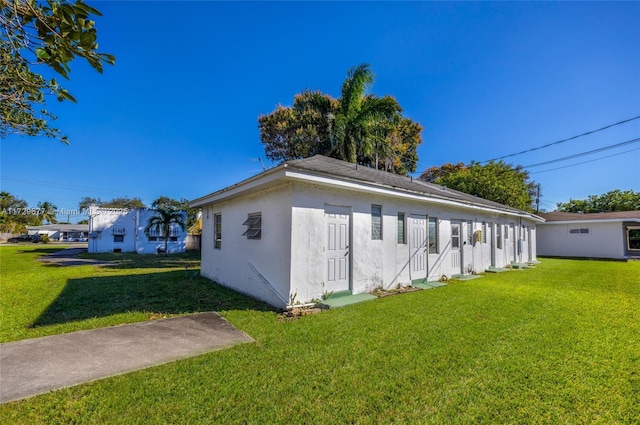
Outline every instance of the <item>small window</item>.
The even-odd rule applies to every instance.
[[[577,228],[573,229],[569,229],[569,233],[572,234],[587,234],[589,233],[589,229],[587,228]]]
[[[371,205],[371,228],[372,240],[382,240],[382,215],[381,211],[383,206],[377,205]]]
[[[504,226],[505,234],[504,238],[506,241],[509,237],[509,229],[507,225]]]
[[[405,218],[405,213],[398,212],[397,225],[397,243],[400,244],[406,244]]]
[[[527,228],[524,226],[522,226],[522,238],[524,242],[526,242],[527,234]]]
[[[487,235],[486,237],[487,229],[487,224],[486,222],[482,222],[482,235],[481,237],[482,243],[486,243],[487,241]]]
[[[497,249],[502,249],[502,232],[503,226],[499,224],[496,227],[496,245]]]
[[[112,234],[115,235],[125,235],[126,233],[126,228],[123,226],[113,226],[112,230]]]
[[[451,228],[451,245],[453,249],[459,249],[460,247],[460,224],[458,223],[452,223]]]
[[[124,235],[113,235],[114,241],[114,243],[120,243],[124,242]]]
[[[436,254],[439,252],[438,247],[438,219],[435,217],[429,217],[428,241],[428,252],[431,254]]]
[[[214,248],[217,249],[221,249],[222,239],[222,224],[221,213],[216,213],[218,214],[214,214]]]
[[[633,251],[640,250],[640,227],[632,227],[627,229],[627,245],[628,249]]]
[[[249,239],[261,239],[261,212],[249,214],[247,220],[242,224],[247,226],[247,230],[242,234]]]
[[[473,224],[471,221],[467,221],[467,230],[466,234],[467,238],[467,244],[471,245],[473,241]]]

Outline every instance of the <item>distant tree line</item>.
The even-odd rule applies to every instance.
[[[579,213],[596,213],[605,212],[628,211],[636,211],[640,210],[640,192],[636,192],[632,190],[621,190],[617,189],[601,195],[591,195],[586,199],[580,199],[576,200],[572,199],[565,203],[557,203],[557,211]]]

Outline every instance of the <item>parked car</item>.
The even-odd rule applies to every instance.
[[[10,243],[29,243],[27,242],[37,243],[41,241],[41,239],[40,235],[22,235],[8,239],[9,244]]]

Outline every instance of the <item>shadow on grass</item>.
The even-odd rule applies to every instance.
[[[53,247],[48,247],[36,248],[21,250],[16,251],[16,254],[30,254],[34,253],[43,255],[47,255],[65,249],[65,247],[57,246],[51,246]],[[24,245],[25,248],[29,248],[32,246]]]
[[[109,262],[105,267],[121,269],[144,268],[186,268],[190,269],[199,268],[200,264],[200,251],[191,251],[183,253],[163,255],[128,253],[80,253],[77,258]]]
[[[193,271],[186,273],[182,270],[165,272],[119,276],[78,278],[68,280],[66,286],[56,299],[29,327],[34,327],[58,324],[130,312],[143,312],[155,314],[184,314],[208,311],[241,310],[274,311],[269,305],[231,290],[202,277],[193,277]]]

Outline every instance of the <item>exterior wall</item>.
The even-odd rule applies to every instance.
[[[293,184],[292,236],[291,247],[292,258],[291,265],[292,292],[297,293],[299,300],[304,301],[321,298],[327,291],[326,279],[327,271],[325,248],[327,244],[327,228],[324,209],[329,205],[347,207],[351,210],[349,246],[351,280],[349,289],[354,293],[368,292],[380,286],[387,288],[411,284],[412,280],[420,279],[437,280],[443,276],[450,277],[455,274],[482,272],[491,266],[491,238],[495,236],[488,223],[505,226],[510,218],[499,214],[470,209],[432,205],[422,202],[349,191],[297,182]],[[411,230],[408,219],[412,216],[433,217],[438,218],[438,253],[428,255],[427,264],[428,274],[418,275],[412,272],[410,265],[410,246]],[[382,205],[382,240],[371,240],[371,204]],[[451,221],[461,222],[461,246],[462,256],[458,262],[454,262],[451,244]],[[397,212],[404,212],[406,220],[405,229],[407,237],[406,244],[398,244],[397,239]],[[475,240],[474,232],[482,229],[482,221],[487,222],[488,240],[484,243]],[[498,268],[510,263],[503,250],[497,250],[494,260]],[[468,231],[470,225],[471,239]]]
[[[295,289],[290,288],[291,234],[291,184],[283,184],[268,190],[203,207],[203,215],[201,241],[201,274],[206,277],[240,292],[245,293],[279,307],[285,307],[295,295]],[[262,231],[260,240],[252,240],[243,235],[247,227],[244,223],[247,219],[248,214],[260,212],[262,216]],[[222,218],[222,240],[220,249],[214,248],[214,214],[220,213]]]
[[[165,245],[164,241],[150,241],[144,231],[149,219],[156,214],[156,210],[140,209],[129,210],[121,209],[100,208],[90,207],[90,218],[88,252],[94,253],[101,252],[114,252],[118,250],[122,252],[135,252],[141,254],[156,254],[164,250]],[[169,254],[185,252],[186,248],[186,231],[180,229],[177,235],[177,241],[168,241],[167,250]],[[124,228],[123,242],[115,242],[114,233],[116,228]],[[183,217],[186,224],[186,211]]]
[[[223,285],[265,301],[278,307],[311,302],[335,290],[351,290],[354,294],[372,291],[378,287],[391,288],[408,285],[419,279],[435,280],[461,273],[481,273],[492,265],[492,239],[494,243],[493,266],[503,267],[516,258],[516,239],[523,226],[534,235],[534,222],[499,213],[463,206],[435,204],[422,201],[295,180],[289,180],[265,190],[256,187],[228,199],[203,206],[201,253],[202,257],[201,274]],[[348,226],[348,280],[342,289],[329,281],[329,224],[335,222],[337,214]],[[416,251],[412,246],[412,216],[424,220],[428,236],[428,218],[438,218],[438,252],[426,255],[426,267],[420,273],[412,269],[412,256]],[[252,240],[243,235],[248,214],[261,212],[262,231],[260,240]],[[382,240],[372,240],[371,205],[382,205]],[[451,222],[461,223],[460,255],[451,248]],[[406,243],[397,243],[398,212],[405,214]],[[222,216],[221,248],[215,248],[214,217],[217,213]],[[535,244],[530,244],[528,235],[520,256],[535,258]],[[502,250],[496,247],[496,226],[502,226]],[[478,232],[483,230],[482,222],[486,225],[486,242]],[[509,239],[504,240],[506,229],[511,229]],[[428,245],[422,243],[423,253]]]
[[[549,222],[537,225],[537,247],[539,255],[547,256],[570,257],[607,258],[620,259],[625,259],[623,225],[619,222],[610,222],[590,223],[577,221],[571,224],[556,224]],[[570,233],[570,229],[589,229],[589,233]]]

